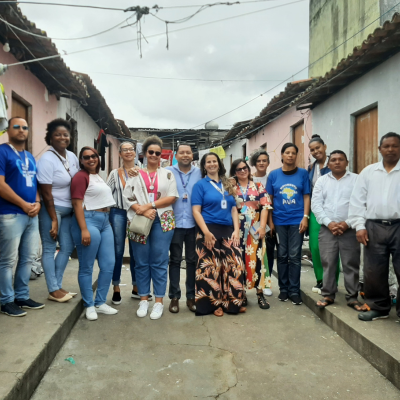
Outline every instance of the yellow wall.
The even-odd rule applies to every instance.
[[[322,76],[332,68],[336,67],[339,62],[350,54],[355,46],[359,46],[375,28],[381,25],[379,18],[381,12],[380,8],[381,4],[380,0],[310,0],[310,33],[309,56],[309,63],[311,64],[362,29],[376,19],[378,20],[344,44],[311,66],[309,70],[309,77],[315,77]],[[384,20],[392,18],[388,13]]]

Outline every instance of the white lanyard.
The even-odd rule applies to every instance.
[[[149,179],[150,184],[149,188],[152,192],[153,191],[155,187],[154,186],[157,176],[158,172],[157,170],[155,174],[154,175],[153,179],[152,180],[148,171],[146,171]]]
[[[24,149],[25,161],[25,166],[24,164],[20,154],[19,153],[11,143],[8,143],[8,144],[21,161],[23,173],[24,178],[25,176],[26,182],[26,186],[28,187],[32,187],[33,185],[32,181],[32,177],[29,172],[29,160],[26,152]]]
[[[56,153],[60,158],[62,162],[64,165],[65,169],[69,172],[70,170],[70,166],[68,156],[67,150],[66,152],[66,156],[65,158],[60,155],[53,147],[52,150],[52,151]]]
[[[222,189],[218,187],[215,183],[216,182],[211,181],[210,182],[213,186],[223,197],[224,198],[225,196],[222,183],[221,182],[222,188]]]

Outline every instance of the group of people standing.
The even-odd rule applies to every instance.
[[[24,316],[26,309],[42,309],[44,305],[31,299],[29,293],[30,264],[36,256],[40,235],[43,249],[42,260],[50,300],[60,303],[68,302],[76,295],[63,288],[63,275],[72,251],[76,248],[79,261],[78,281],[88,320],[96,320],[99,313],[111,315],[118,313],[117,309],[106,304],[109,287],[113,285],[112,304],[117,305],[122,302],[120,287],[122,262],[127,236],[129,240],[132,298],[140,299],[136,316],[143,318],[148,314],[149,302],[155,299],[149,318],[158,320],[164,313],[163,301],[169,277],[169,312],[178,314],[181,291],[179,283],[183,249],[186,263],[186,306],[197,315],[213,314],[220,317],[225,313],[235,314],[247,312],[247,290],[255,289],[259,308],[266,310],[271,307],[265,296],[272,296],[271,277],[276,247],[279,290],[279,300],[302,304],[300,289],[301,255],[304,234],[308,231],[316,278],[315,291],[321,291],[323,298],[316,304],[323,309],[334,302],[341,261],[343,269],[348,305],[360,312],[359,319],[370,320],[387,317],[390,308],[387,276],[389,255],[393,255],[396,274],[400,278],[400,160],[400,136],[391,132],[381,138],[380,149],[384,161],[367,168],[358,176],[347,171],[348,161],[345,153],[337,149],[327,156],[325,143],[318,135],[309,144],[315,162],[307,171],[296,166],[298,148],[292,143],[286,143],[281,149],[282,167],[266,175],[270,157],[264,149],[251,155],[250,164],[257,170],[253,176],[247,160],[239,159],[232,163],[228,178],[221,159],[214,152],[204,155],[198,168],[192,165],[193,153],[190,145],[180,144],[176,151],[177,165],[159,168],[163,144],[157,136],[147,137],[141,149],[148,162],[145,169],[134,167],[135,149],[131,142],[122,142],[119,149],[122,166],[110,172],[106,183],[99,175],[100,159],[96,149],[84,146],[77,157],[69,150],[71,125],[60,118],[49,123],[45,139],[50,147],[37,163],[24,148],[29,129],[25,119],[15,117],[9,120],[8,134],[9,142],[0,146],[0,292],[1,313],[11,316]],[[365,304],[358,303],[360,254],[360,243],[365,245],[364,289]],[[93,268],[96,258],[100,269],[95,297],[92,285]],[[61,249],[54,258],[57,242]],[[12,271],[17,261],[14,280]]]

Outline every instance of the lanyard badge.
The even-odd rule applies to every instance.
[[[178,170],[180,178],[182,185],[183,188],[185,192],[183,196],[182,201],[183,203],[187,203],[188,202],[188,198],[187,187],[191,177],[191,175],[190,171],[186,182],[185,184],[182,176],[182,172]]]
[[[221,209],[227,209],[227,201],[226,201],[224,192],[222,182],[221,184],[222,188],[220,188],[214,183],[216,182],[211,181],[210,182],[217,191],[222,194],[223,198],[221,201]]]
[[[21,166],[22,172],[20,169],[20,171],[25,178],[26,180],[26,186],[28,187],[32,187],[33,185],[32,176],[34,173],[33,171],[29,172],[29,160],[26,152],[24,149],[25,161],[25,165],[19,153],[12,144],[8,143],[8,144],[12,149],[16,155],[17,155],[21,162]]]

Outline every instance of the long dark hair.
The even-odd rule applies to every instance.
[[[219,166],[218,175],[224,187],[224,188],[230,195],[235,196],[236,194],[235,188],[231,184],[226,176],[226,170],[221,160],[217,154],[213,153],[209,152],[211,153],[206,153],[202,158],[200,162],[200,168],[203,179],[207,174],[207,172],[205,169],[205,165],[207,157],[212,156],[216,157]]]
[[[79,165],[82,171],[83,170],[84,170],[88,172],[85,168],[81,161],[84,151],[89,150],[96,154],[97,155],[98,163],[96,167],[96,174],[99,172],[100,168],[100,158],[98,153],[97,150],[89,146],[85,146],[80,150],[79,157]]]

